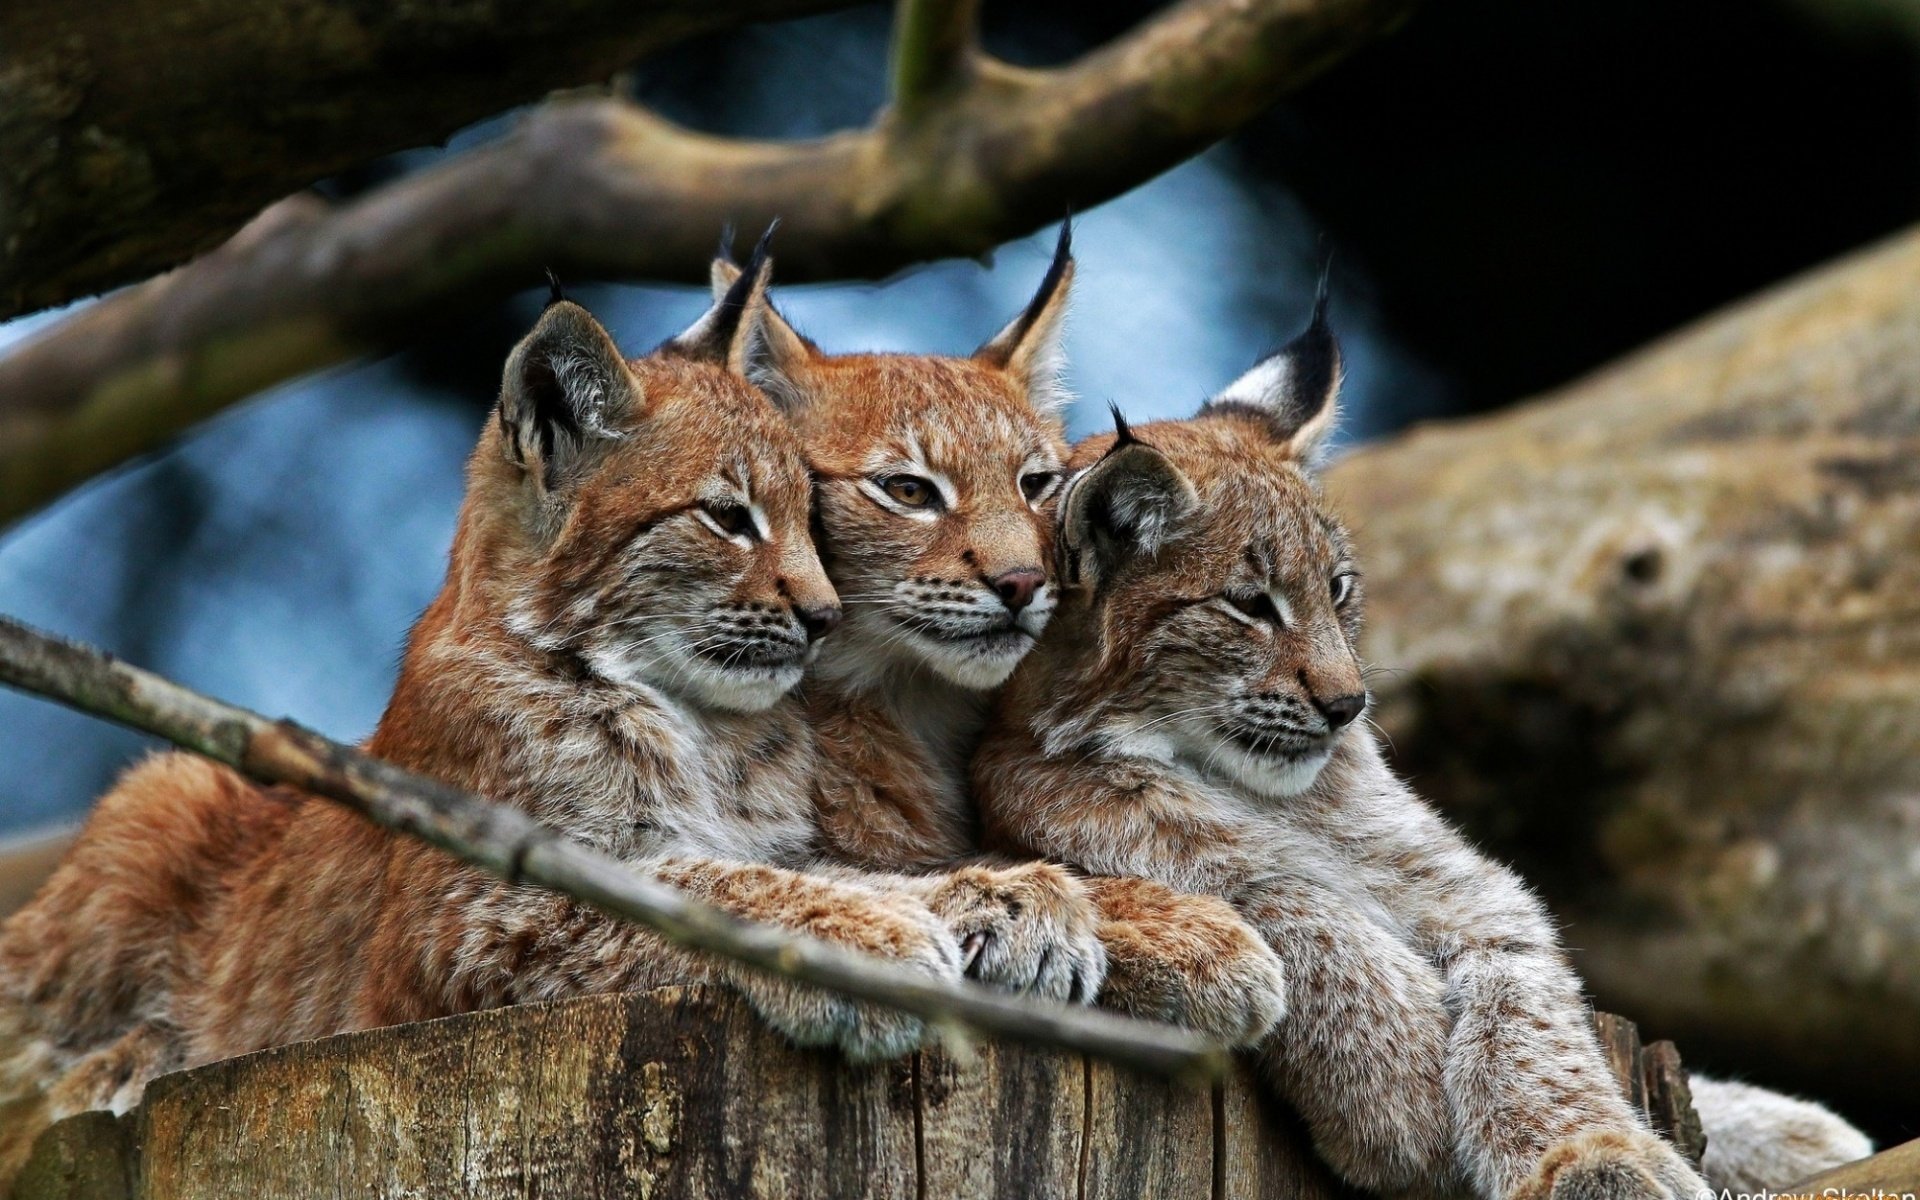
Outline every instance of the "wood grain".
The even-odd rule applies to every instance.
[[[730,993],[690,987],[491,1011],[291,1045],[161,1078],[125,1119],[90,1113],[55,1126],[38,1144],[18,1194],[25,1200],[292,1200],[310,1197],[643,1197],[647,1200],[753,1200],[956,1197],[1244,1197],[1248,1200],[1320,1200],[1342,1194],[1288,1116],[1258,1097],[1254,1074],[1242,1065],[1216,1092],[1125,1071],[1072,1053],[987,1042],[867,1067],[786,1045]]]

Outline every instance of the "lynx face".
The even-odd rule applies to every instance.
[[[1310,472],[1311,451],[1330,424],[1339,369],[1337,349],[1318,314],[1310,331],[1211,401],[1192,420],[1158,423],[1090,440],[1076,448],[1071,465],[1078,470],[1062,502],[1064,578],[1076,587],[1074,632],[1087,643],[1076,695],[1094,698],[1078,718],[1063,712],[1064,725],[1135,754],[1184,761],[1204,772],[1221,773],[1264,795],[1289,796],[1307,788],[1367,702],[1356,651],[1361,605],[1359,579],[1343,528],[1326,508]]]
[[[699,324],[647,357],[627,362],[585,310],[563,301],[552,305],[510,359],[501,400],[498,446],[520,522],[501,531],[515,565],[508,603],[510,628],[540,650],[573,656],[588,673],[618,685],[655,688],[698,706],[737,711],[765,710],[798,683],[818,637],[839,621],[838,601],[810,542],[810,483],[797,438],[788,423],[742,376],[747,334],[763,301],[764,267],[756,266]]]
[[[818,482],[819,519],[829,572],[846,601],[847,622],[822,669],[878,677],[894,667],[922,668],[963,689],[988,690],[1004,681],[1044,629],[1056,603],[1048,578],[1053,520],[1051,505],[1062,479],[1062,395],[1057,385],[1058,337],[1073,267],[1066,234],[1039,293],[1025,312],[969,359],[869,354],[826,356],[770,311],[765,352],[756,354],[752,377],[790,414],[803,439]],[[733,278],[725,261],[716,264],[716,287]]]

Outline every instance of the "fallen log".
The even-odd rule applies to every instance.
[[[1355,526],[1369,580],[1376,716],[1417,785],[1547,892],[1597,998],[1707,1056],[1771,1073],[1836,1096],[1908,1097],[1920,1060],[1920,233],[1910,233],[1711,318],[1565,390],[1491,417],[1428,427],[1353,454],[1330,472],[1331,494]]]
[[[853,1197],[1109,1197],[1129,1199],[1309,1200],[1351,1195],[1317,1161],[1297,1120],[1268,1098],[1245,1063],[1210,1090],[1139,1074],[1069,1052],[985,1042],[965,1058],[932,1049],[891,1064],[855,1067],[826,1052],[793,1050],[726,992],[676,989],[504,1009],[300,1043],[160,1078],[130,1115],[82,1114],[47,1131],[19,1183],[21,1200],[289,1200],[328,1196],[611,1197],[840,1200]],[[1621,1047],[1634,1039],[1631,1024],[1602,1016],[1602,1034]],[[1638,1078],[1645,1060],[1628,1054],[1624,1069]]]

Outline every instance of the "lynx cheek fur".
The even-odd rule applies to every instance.
[[[510,358],[499,407],[470,461],[468,490],[444,589],[412,631],[396,692],[368,749],[399,764],[518,806],[723,908],[957,978],[959,947],[923,903],[857,881],[799,874],[817,848],[809,794],[816,757],[803,712],[783,696],[799,679],[815,638],[838,618],[837,599],[809,542],[810,481],[792,428],[739,373],[763,304],[765,263],[757,257],[746,277],[686,333],[630,364],[583,308],[557,301]],[[916,1021],[685,954],[651,933],[539,888],[510,885],[287,789],[264,791],[205,761],[165,754],[135,769],[102,801],[74,850],[34,901],[0,928],[0,1032],[13,1052],[0,1070],[0,1189],[46,1122],[85,1107],[128,1107],[155,1073],[291,1040],[505,1004],[719,977],[732,983],[778,1028],[799,1042],[837,1045],[856,1058],[904,1052],[920,1040]]]
[[[823,648],[801,690],[823,752],[817,807],[828,849],[843,864],[895,872],[899,886],[927,900],[962,939],[968,976],[992,985],[1066,999],[1091,999],[1096,986],[1105,1006],[1203,1029],[1237,1044],[1262,1035],[1279,1016],[1279,961],[1231,909],[1212,897],[1183,896],[1146,880],[1081,881],[1052,864],[980,861],[966,771],[991,695],[1043,630],[1052,611],[1053,505],[1061,479],[1063,387],[1060,339],[1074,273],[1070,227],[1063,226],[1051,265],[1027,308],[969,357],[823,353],[770,308],[751,374],[796,421],[818,480],[823,559],[846,604],[846,624]],[[715,263],[715,290],[729,286],[739,273],[724,257]]]
[[[975,780],[990,845],[1051,856],[1098,875],[1141,876],[1226,899],[1278,951],[1288,970],[1287,1017],[1260,1054],[1276,1085],[1307,1119],[1322,1155],[1353,1184],[1391,1194],[1672,1200],[1691,1200],[1705,1182],[1623,1100],[1590,1029],[1588,1009],[1544,908],[1514,875],[1482,857],[1391,774],[1363,726],[1364,688],[1354,649],[1362,591],[1343,529],[1324,506],[1308,468],[1332,417],[1339,353],[1320,311],[1308,332],[1206,404],[1198,417],[1096,439],[1078,448],[1060,509],[1063,600],[1052,630],[1015,676],[976,762]]]

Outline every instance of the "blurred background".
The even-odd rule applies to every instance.
[[[1350,355],[1344,439],[1364,443],[1427,419],[1491,411],[1572,379],[1700,315],[1920,218],[1920,89],[1914,9],[1895,0],[1565,0],[1552,4],[1437,2],[1210,151],[1077,219],[1078,276],[1069,343],[1077,435],[1102,429],[1109,400],[1134,417],[1181,414],[1303,323],[1322,245],[1334,253],[1336,322]],[[222,698],[353,740],[372,730],[392,682],[402,637],[439,585],[469,449],[492,398],[505,351],[533,319],[545,288],[529,291],[402,353],[283,385],[196,428],[190,435],[0,531],[0,611],[91,642]],[[715,133],[799,137],[862,124],[884,100],[889,11],[877,6],[699,40],[636,66],[620,85],[678,122]],[[880,284],[777,288],[784,311],[830,350],[866,348],[967,352],[1020,307],[1044,269],[1052,230],[1001,247],[991,263],[937,262]],[[0,838],[23,839],[74,820],[144,745],[138,737],[14,693],[0,693]],[[1015,63],[1057,63],[1126,29],[1154,6],[1124,1],[987,6],[986,46]],[[685,324],[704,304],[695,288],[611,284],[568,281],[634,354]],[[348,197],[498,135],[505,116],[462,132],[447,149],[404,153],[323,185],[329,196]],[[1856,1113],[1886,1138],[1920,1133],[1910,1114],[1877,1102]],[[0,325],[0,351],[60,314]],[[1764,1061],[1726,1063],[1765,1075]]]

